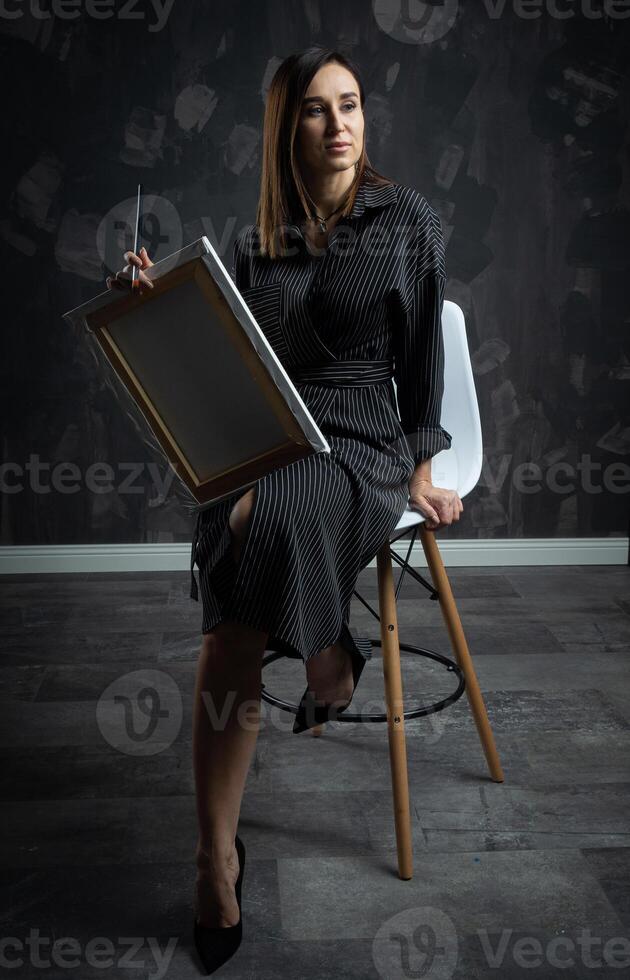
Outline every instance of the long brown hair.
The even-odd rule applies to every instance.
[[[331,62],[339,63],[352,73],[357,83],[362,111],[365,104],[365,91],[357,65],[342,52],[317,45],[288,56],[277,69],[270,84],[264,113],[261,185],[256,220],[259,231],[259,253],[273,259],[281,255],[287,244],[286,227],[292,216],[309,214],[308,196],[295,154],[294,147],[304,96],[313,77],[322,66]],[[370,182],[380,184],[392,182],[373,168],[368,159],[364,141],[362,151],[357,164],[354,185],[340,218],[351,212],[359,185],[364,176]]]

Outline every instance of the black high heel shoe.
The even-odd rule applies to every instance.
[[[196,948],[207,975],[213,973],[229,959],[237,951],[242,939],[241,891],[245,861],[245,846],[237,834],[235,844],[239,860],[239,872],[235,885],[235,893],[239,909],[239,921],[235,925],[226,927],[209,927],[199,924],[195,913],[193,935]]]
[[[314,697],[311,689],[307,686],[297,710],[292,731],[297,734],[334,719],[349,707],[353,699],[361,675],[367,661],[371,655],[371,646],[365,657],[355,650],[349,650],[352,662],[352,667],[354,687],[350,698],[341,708],[332,703],[319,703]]]

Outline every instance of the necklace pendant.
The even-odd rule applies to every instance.
[[[326,232],[326,223],[325,219],[321,219],[319,223],[319,228],[322,233]]]

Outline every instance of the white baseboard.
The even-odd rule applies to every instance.
[[[0,574],[51,573],[178,571],[189,570],[191,544],[165,542],[150,544],[16,546],[0,546]],[[607,538],[491,539],[441,540],[438,532],[437,540],[445,565],[449,567],[466,567],[570,565],[628,565],[629,538],[625,537]],[[411,555],[411,567],[427,567],[420,542],[416,540]],[[407,554],[408,541],[398,540],[392,547],[401,558]],[[368,567],[376,568],[375,558]]]

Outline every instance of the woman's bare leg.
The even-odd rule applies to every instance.
[[[196,857],[197,873],[197,900],[200,924],[213,927],[223,927],[237,924],[239,914],[234,888],[239,869],[237,852],[234,843],[244,789],[259,730],[260,717],[261,665],[268,634],[235,622],[224,621],[204,636],[198,662],[193,709],[193,761],[199,834]],[[235,562],[239,561],[252,499],[251,491],[239,500],[230,515],[230,526],[233,532],[232,548]]]
[[[261,665],[267,634],[232,623],[223,622],[204,637],[198,663],[193,710],[193,761],[199,834],[196,857],[199,921],[206,926],[228,926],[237,923],[239,915],[234,888],[238,872],[238,859],[234,843],[244,789],[259,730],[260,714]]]

